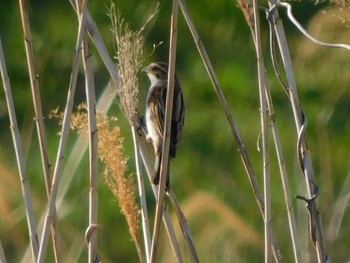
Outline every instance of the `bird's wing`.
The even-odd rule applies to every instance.
[[[182,136],[184,123],[184,118],[185,114],[184,113],[185,109],[184,104],[183,94],[179,86],[175,86],[174,94],[173,107],[172,117],[171,136],[170,154],[173,159],[176,155],[176,150],[180,142]]]
[[[165,111],[166,89],[161,85],[154,85],[151,90],[148,101],[148,104],[150,108],[152,121],[156,124],[157,130],[157,131],[162,139],[163,138],[164,128]]]

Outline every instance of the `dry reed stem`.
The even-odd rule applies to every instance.
[[[49,230],[49,226],[51,222],[57,196],[59,183],[62,175],[62,171],[63,163],[69,130],[70,124],[70,120],[73,106],[74,102],[74,96],[76,85],[78,73],[79,63],[81,56],[81,49],[83,37],[85,33],[86,13],[87,12],[83,12],[79,24],[75,53],[73,61],[72,70],[69,86],[66,103],[65,111],[58,150],[56,158],[55,166],[54,170],[51,195],[50,196],[49,205],[44,224],[40,247],[39,251],[38,262],[44,262],[48,241]]]
[[[300,251],[297,238],[297,232],[294,213],[293,207],[290,194],[286,168],[285,166],[279,134],[276,121],[276,117],[274,112],[272,100],[266,77],[264,75],[265,81],[266,93],[267,105],[271,123],[272,123],[272,129],[276,152],[284,191],[287,209],[289,223],[292,239],[293,249],[296,261],[296,262],[300,262]],[[252,23],[252,19],[254,22],[254,17],[252,18],[254,15],[253,7],[251,2],[243,0],[239,0],[238,4],[245,16],[248,24],[251,30],[253,41],[254,39],[255,46],[257,46],[256,35],[256,26]],[[282,255],[273,250],[275,259],[278,262],[283,261]],[[275,45],[271,44],[271,48]],[[265,72],[264,68],[261,72]]]
[[[183,212],[182,211],[175,194],[171,187],[169,190],[169,197],[174,208],[179,222],[180,227],[186,243],[188,249],[190,253],[192,263],[193,262],[198,263],[200,262],[196,249],[192,235],[191,231],[186,218]]]
[[[27,6],[23,0],[19,0],[24,40],[30,81],[31,90],[34,108],[36,125],[39,144],[44,175],[46,191],[49,200],[52,178],[51,163],[49,159],[48,152],[47,138],[46,133],[44,119],[42,111],[42,107],[40,95],[39,83],[39,79],[36,68],[35,63],[34,53],[32,43],[31,32],[29,18],[27,11]],[[51,226],[52,236],[54,246],[55,262],[62,262],[61,255],[61,248],[60,241],[58,233],[58,223],[56,209],[55,207],[53,214],[53,218]]]
[[[297,263],[301,262],[301,255],[297,229],[293,203],[288,179],[288,175],[282,149],[281,141],[278,128],[272,100],[271,94],[269,89],[267,89],[267,95],[268,109],[270,116],[270,120],[272,127],[272,131],[275,148],[279,166],[282,183],[285,200],[290,232],[291,233],[291,237],[295,262]]]
[[[93,41],[101,57],[104,62],[106,67],[110,74],[115,85],[118,86],[120,82],[120,79],[118,71],[111,59],[106,49],[103,41],[100,35],[97,27],[89,13],[87,13],[87,22],[86,26]],[[182,258],[181,254],[172,225],[170,217],[166,209],[164,212],[163,220],[165,224],[167,233],[173,250],[177,260],[177,262],[182,262]],[[150,168],[152,166],[149,156],[149,152],[146,149],[146,141],[142,140],[140,144],[140,149],[142,158],[146,167],[150,169],[147,169],[149,176],[152,168]],[[75,8],[75,4],[73,0],[69,0],[74,8]],[[149,20],[153,17],[151,16]]]
[[[35,222],[34,212],[30,192],[29,182],[25,167],[25,164],[21,140],[18,128],[16,114],[15,109],[10,82],[7,71],[6,64],[1,39],[0,40],[0,68],[6,100],[10,122],[10,126],[16,155],[17,164],[19,171],[19,173],[26,212],[26,216],[29,233],[32,252],[32,258],[35,263],[37,259],[39,247],[39,243],[36,223]]]
[[[144,184],[144,177],[142,171],[142,160],[140,152],[140,139],[134,125],[133,127],[132,125],[132,132],[134,145],[135,159],[137,173],[138,185],[140,201],[141,211],[142,225],[143,235],[144,239],[145,251],[147,262],[149,261],[151,249],[151,236],[149,224],[149,220],[147,208],[146,198],[146,194]]]
[[[165,209],[163,213],[163,220],[168,236],[172,249],[176,258],[176,262],[181,263],[183,262],[182,256],[172,223],[167,207],[165,207]],[[146,137],[142,130],[141,132],[140,139],[141,142],[139,146],[140,146],[140,152],[150,183],[153,172],[153,168],[154,160],[153,155],[152,158],[150,152],[146,146]],[[158,191],[159,187],[152,184],[152,189],[155,197],[156,199],[158,195]]]
[[[127,164],[127,159],[124,155],[123,142],[119,127],[111,127],[111,122],[115,119],[110,119],[102,114],[101,112],[97,112],[97,125],[99,132],[99,140],[98,147],[99,157],[105,165],[105,181],[108,186],[118,201],[121,209],[126,218],[129,227],[129,231],[136,245],[138,252],[142,252],[142,251],[139,241],[139,210],[135,201],[134,186],[134,181],[132,176],[126,176]],[[87,138],[88,136],[88,123],[87,118],[86,107],[85,103],[78,106],[78,111],[74,113],[72,117],[71,128]],[[57,116],[62,120],[62,114]],[[138,255],[143,258],[142,253]]]
[[[269,143],[268,132],[267,111],[267,107],[266,96],[267,88],[266,86],[267,82],[265,73],[266,69],[264,64],[260,31],[260,23],[259,8],[257,0],[253,0],[254,20],[254,30],[255,46],[257,58],[258,81],[259,87],[260,113],[261,124],[263,163],[263,170],[264,198],[264,219],[265,241],[265,263],[270,263],[272,258],[271,253],[271,193],[270,176]]]
[[[301,262],[301,255],[296,222],[290,189],[289,184],[287,171],[286,166],[283,155],[281,141],[278,128],[271,95],[270,90],[271,89],[267,89],[267,96],[269,112],[270,116],[270,120],[272,124],[272,130],[276,152],[279,166],[285,200],[288,218],[290,232],[294,255],[294,259],[296,263]],[[274,26],[275,20],[279,15],[272,16],[271,17],[269,13],[267,16],[270,28],[270,39],[271,57],[274,68],[276,75],[284,89],[288,93],[288,88],[283,82],[281,78],[276,59],[275,41],[275,31]]]
[[[139,84],[137,75],[144,61],[143,52],[144,39],[142,35],[142,32],[147,24],[154,16],[158,9],[158,5],[148,19],[142,28],[137,31],[130,30],[130,25],[121,18],[121,14],[115,10],[115,6],[113,3],[109,9],[108,15],[111,20],[112,26],[111,30],[115,40],[117,64],[121,79],[120,85],[116,87],[117,95],[118,95],[117,100],[120,108],[128,119],[132,131],[137,172],[139,194],[141,209],[142,224],[145,250],[146,254],[147,262],[149,261],[151,248],[151,238],[148,215],[146,197],[142,172],[139,153],[139,139],[136,130],[140,127],[137,106],[138,108],[138,102]]]
[[[59,194],[57,198],[57,204],[56,208],[59,209],[63,201],[71,183],[74,178],[71,174],[75,174],[79,167],[83,158],[88,145],[86,138],[79,136],[76,141],[68,157],[67,155],[66,161],[62,175],[62,181],[61,181]],[[97,104],[97,109],[101,112],[107,112],[113,101],[113,97],[109,88],[105,88]],[[79,254],[81,253],[77,252],[82,250],[85,244],[81,244],[81,247],[77,250],[72,247],[65,260],[72,258],[80,258]],[[58,113],[59,109],[58,108],[51,111],[48,118],[53,118]],[[41,225],[45,218],[45,215],[42,215],[39,221],[38,225]],[[22,260],[26,260],[27,256],[25,255]],[[69,255],[74,253],[74,256]],[[71,262],[77,261],[76,259]]]
[[[29,74],[34,107],[35,113],[37,130],[39,142],[42,161],[46,183],[47,192],[48,196],[49,194],[51,183],[51,179],[50,162],[48,156],[48,151],[46,134],[44,122],[43,121],[44,117],[43,117],[41,101],[40,97],[39,80],[37,71],[36,71],[34,54],[32,45],[31,32],[27,10],[25,2],[22,0],[20,0],[20,7],[22,23],[27,60]]]
[[[264,199],[261,193],[257,179],[253,168],[246,148],[242,140],[225,97],[219,83],[211,62],[202,41],[194,24],[192,18],[186,5],[184,0],[177,0],[179,4],[188,26],[194,39],[196,45],[204,64],[207,70],[209,76],[213,84],[214,89],[222,106],[230,126],[233,136],[237,143],[242,160],[252,187],[257,202],[261,212],[264,217]],[[279,262],[283,261],[281,254],[277,241],[274,234],[273,230],[271,230],[271,240],[273,252],[276,260]]]
[[[2,244],[1,239],[0,242],[0,262],[3,263],[7,263],[5,255]]]
[[[318,190],[315,181],[311,155],[307,143],[305,131],[305,119],[303,115],[299,101],[297,89],[293,67],[287,41],[282,22],[278,15],[278,10],[275,9],[275,13],[274,14],[276,22],[275,26],[275,30],[284,68],[285,68],[289,89],[289,97],[293,112],[297,133],[299,137],[298,139],[300,146],[298,150],[298,155],[300,155],[302,163],[302,169],[304,176],[309,201],[308,204],[311,237],[316,249],[318,262],[325,262],[328,258],[325,250],[323,238],[323,228],[320,214],[316,199]],[[272,7],[275,3],[274,1],[268,4]]]
[[[165,194],[166,174],[168,170],[169,150],[170,146],[171,124],[173,104],[174,83],[176,54],[177,38],[178,10],[178,2],[175,0],[173,0],[171,19],[170,35],[169,60],[168,76],[165,113],[163,141],[162,147],[162,153],[160,173],[160,179],[158,191],[157,200],[155,219],[152,241],[152,245],[150,261],[151,263],[155,263],[156,261],[158,242],[161,224],[161,220],[163,213],[165,204],[164,201]]]
[[[178,0],[183,14],[193,37],[195,43],[202,59],[205,67],[211,80],[213,84],[214,89],[222,106],[230,126],[233,135],[237,143],[242,160],[252,185],[254,193],[258,201],[259,206],[262,213],[263,213],[263,198],[261,193],[259,187],[249,156],[238,130],[233,118],[232,114],[230,110],[226,99],[221,88],[213,67],[208,55],[204,46],[201,38],[198,33],[188,9],[184,1],[182,0]]]
[[[85,35],[82,46],[83,50],[83,63],[85,75],[85,87],[87,100],[88,122],[89,153],[90,182],[89,201],[89,225],[87,232],[91,230],[87,236],[88,250],[88,262],[100,262],[97,252],[98,207],[98,133],[96,121],[96,106],[95,89],[93,69],[89,44],[87,39],[87,35]],[[79,6],[79,1],[77,0],[78,11],[80,12],[79,18],[81,18],[86,9],[87,0],[83,2],[84,7]]]
[[[96,106],[95,89],[94,76],[92,64],[92,59],[89,44],[87,40],[87,36],[85,36],[85,40],[83,42],[83,62],[85,74],[85,82],[87,102],[88,117],[89,151],[90,180],[89,203],[89,227],[98,225],[98,133],[96,121]],[[88,248],[89,262],[96,262],[97,257],[97,228],[92,228],[95,230],[89,235],[88,244]]]
[[[266,91],[266,96],[267,100],[268,110],[270,116],[270,120],[272,124],[272,130],[275,147],[279,165],[282,182],[285,198],[286,205],[291,236],[295,261],[296,262],[301,262],[300,248],[297,233],[296,223],[295,218],[291,195],[289,185],[287,172],[282,150],[281,142],[277,125],[277,123],[270,91],[268,87],[267,81],[265,84],[267,88]],[[243,13],[245,14],[247,22],[251,29],[252,34],[255,44],[256,42],[255,26],[252,26],[251,23],[247,17],[247,14],[250,14],[252,11],[248,9],[252,7],[245,3],[247,1],[238,1],[239,5]],[[273,34],[274,34],[273,24],[268,15],[270,26],[270,31],[271,37],[270,41],[273,42],[274,40]],[[271,50],[272,59],[275,64],[275,50]],[[272,49],[275,47],[274,43],[270,43]],[[276,73],[280,79],[278,70]]]
[[[85,25],[88,32],[96,48],[99,53],[102,60],[104,62],[107,69],[110,74],[111,77],[115,86],[118,87],[120,82],[120,78],[117,67],[116,66],[110,56],[107,50],[101,35],[96,24],[92,18],[90,13],[89,10],[86,10],[86,23]],[[73,0],[69,0],[72,6],[79,16],[75,1]]]
[[[180,249],[176,236],[174,228],[172,224],[170,215],[166,206],[163,212],[163,222],[165,226],[165,228],[167,232],[171,247],[174,253],[175,257],[177,263],[182,263],[183,261],[182,255]],[[155,195],[156,197],[156,192]]]

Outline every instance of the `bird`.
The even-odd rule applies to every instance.
[[[146,138],[152,145],[154,149],[155,161],[154,169],[152,179],[153,184],[158,185],[160,178],[160,172],[161,162],[163,154],[162,153],[164,137],[165,116],[167,89],[168,91],[168,64],[164,62],[154,62],[147,66],[142,71],[146,73],[151,82],[148,93],[146,102],[145,119],[145,124],[147,132]],[[169,170],[170,172],[170,159],[176,157],[176,152],[182,137],[185,117],[185,109],[183,93],[178,79],[175,73],[172,115],[171,120],[171,128],[169,154],[168,170],[166,174],[166,189],[169,189],[170,185]]]

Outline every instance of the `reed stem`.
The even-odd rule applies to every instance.
[[[94,230],[93,230],[89,236],[88,242],[89,258],[89,262],[92,263],[96,262],[97,258],[97,231],[98,227],[94,227],[98,225],[98,134],[96,116],[96,104],[95,91],[94,76],[90,51],[89,44],[86,36],[83,45],[83,62],[85,74],[85,81],[87,101],[88,112],[89,140],[89,154],[90,176],[89,208],[89,228],[92,226]]]
[[[177,36],[178,12],[178,2],[174,0],[173,1],[171,20],[170,38],[169,59],[168,79],[167,88],[166,104],[164,126],[163,144],[161,164],[160,175],[160,181],[158,190],[156,211],[154,228],[152,242],[151,258],[150,263],[156,263],[156,256],[157,248],[162,216],[165,204],[164,203],[165,190],[166,178],[166,174],[168,170],[168,164],[170,144],[171,126],[172,113],[173,103],[174,83],[176,54]]]
[[[14,145],[16,155],[17,165],[19,170],[19,174],[26,211],[26,216],[29,233],[32,252],[32,256],[33,262],[36,262],[38,254],[39,246],[38,236],[33,207],[30,191],[29,181],[26,170],[23,152],[20,135],[19,133],[15,109],[10,82],[7,71],[5,59],[2,44],[0,37],[0,68],[6,100],[10,122],[10,127]]]

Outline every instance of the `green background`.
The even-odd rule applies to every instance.
[[[261,262],[263,257],[263,222],[228,124],[184,19],[180,11],[176,68],[184,94],[186,106],[185,130],[177,156],[171,163],[172,184],[179,200],[182,204],[194,235],[201,262]],[[326,247],[333,263],[350,260],[349,213],[347,199],[350,187],[349,138],[350,91],[348,87],[349,80],[350,56],[349,51],[329,49],[317,46],[301,35],[286,19],[284,24],[295,69],[301,105],[308,118],[307,134],[315,171],[316,180],[321,191],[319,203],[323,221]],[[188,1],[188,6],[213,65],[251,159],[262,189],[262,153],[257,150],[260,131],[260,119],[255,50],[249,28],[235,1]],[[58,121],[46,118],[50,111],[58,106],[63,109],[65,105],[78,26],[77,17],[68,1],[31,1],[28,5],[32,37],[49,145],[50,159],[54,162],[59,140],[57,133],[60,129]],[[46,197],[35,125],[19,9],[17,1],[0,1],[0,34],[6,58],[24,151],[37,222],[46,210]],[[20,262],[29,243],[24,210],[3,89],[0,90],[0,237],[8,262]],[[68,190],[58,212],[64,258],[76,254],[75,260],[82,262],[87,260],[87,250],[84,244],[84,233],[88,223],[88,154],[86,153],[77,170],[71,177]],[[105,185],[100,164],[99,213],[98,252],[104,262],[137,262],[138,258],[124,219],[113,196]],[[288,99],[274,75],[269,54],[269,42],[268,25],[261,11],[263,47],[269,80],[289,176],[292,195],[305,195],[304,180],[297,163],[295,125]],[[349,10],[336,7],[332,12],[328,3],[316,5],[312,2],[292,2],[295,17],[316,36],[325,41],[349,43]],[[272,222],[286,262],[293,262],[293,256],[282,187],[273,144],[271,142],[271,174]],[[159,12],[145,30],[145,66],[152,61],[168,61],[171,1],[161,1]],[[141,27],[156,5],[156,1],[120,1],[115,5],[134,30]],[[88,6],[112,58],[115,53],[110,21],[106,14],[109,2],[90,1]],[[307,213],[303,202],[293,199],[303,256],[306,262],[308,253],[314,254],[314,249],[309,241]],[[107,115],[117,116],[125,142],[126,155],[130,157],[129,170],[135,172],[131,133],[126,120],[115,102]],[[110,77],[94,48],[93,53],[97,98],[107,87]],[[140,73],[140,110],[142,114],[149,83],[147,77]],[[81,68],[76,93],[75,104],[85,101],[84,76]],[[237,222],[232,221],[234,215],[260,239],[259,246],[248,239]],[[173,260],[165,234],[159,254],[162,263]],[[332,240],[329,235],[339,211],[344,212],[337,237]],[[203,206],[193,201],[197,195],[204,198],[204,192],[217,201]],[[154,200],[147,182],[150,217],[153,221]],[[73,158],[70,153],[77,136],[71,132],[66,157]],[[229,215],[223,213],[223,209],[214,209],[219,204],[228,209]],[[152,55],[152,46],[163,42]],[[49,251],[46,262],[52,262],[53,258]],[[281,17],[285,19],[285,11],[280,9]]]

